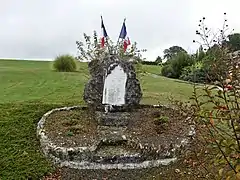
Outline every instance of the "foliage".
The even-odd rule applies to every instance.
[[[87,61],[102,60],[103,58],[112,54],[118,55],[120,57],[127,60],[133,60],[138,62],[141,60],[141,56],[140,52],[144,52],[147,50],[145,49],[141,50],[137,49],[137,43],[135,42],[124,52],[123,46],[123,42],[122,41],[116,44],[108,38],[104,47],[101,47],[101,43],[100,39],[97,34],[95,30],[92,37],[84,33],[84,41],[76,41],[77,48],[78,50],[78,54],[77,59],[81,61]]]
[[[206,57],[206,53],[204,51],[202,46],[200,46],[196,54],[196,60],[197,62],[201,61]]]
[[[215,47],[226,47],[227,36],[225,35],[229,32],[229,28],[227,22],[226,13],[224,13],[224,17],[222,29],[218,29],[220,30],[216,32],[213,32],[211,28],[207,27],[206,23],[206,19],[204,16],[201,20],[200,18],[198,28],[196,31],[196,35],[198,35],[199,39],[200,40],[193,40],[194,43],[197,43],[201,45],[204,51],[208,51],[212,49],[212,48],[215,49]]]
[[[197,33],[203,39],[203,44],[209,47],[208,51],[214,51],[214,57],[211,62],[210,66],[211,72],[211,77],[214,77],[215,84],[211,85],[205,85],[203,89],[201,89],[194,87],[194,92],[192,98],[194,102],[191,107],[194,111],[195,120],[198,127],[202,127],[201,132],[205,141],[204,147],[209,147],[212,153],[215,157],[212,159],[213,163],[212,167],[207,167],[209,172],[213,170],[213,169],[218,168],[218,177],[226,179],[239,179],[240,175],[240,125],[239,127],[240,119],[240,77],[239,58],[233,58],[229,54],[229,47],[225,44],[227,37],[225,28],[228,27],[224,24],[223,28],[220,32],[220,34],[215,34],[215,39],[211,40],[217,45],[213,46],[209,46],[210,42],[208,40],[208,33],[202,32]],[[208,29],[203,22],[204,31]],[[205,18],[199,21],[204,22]]]
[[[227,44],[231,47],[229,48],[233,51],[237,51],[240,50],[240,33],[235,33],[228,35],[228,37],[229,41],[228,39]]]
[[[153,121],[156,127],[156,131],[160,134],[162,133],[162,130],[166,130],[168,126],[169,118],[168,116],[162,116],[162,115],[153,119],[155,120]]]
[[[194,82],[202,83],[206,82],[206,73],[203,68],[203,63],[200,61],[190,66],[188,66],[184,68],[183,69],[180,77],[178,78],[185,81],[189,81]]]
[[[175,57],[171,59],[166,62],[162,69],[162,75],[168,77],[175,78],[179,78],[181,75],[184,68],[184,67],[192,65],[194,62],[193,58],[186,53],[184,52],[179,52]]]
[[[187,75],[187,71],[184,71],[183,74],[182,79],[186,79],[190,80],[194,82],[201,82],[210,83],[214,83],[218,78],[217,79],[216,74],[214,71],[214,66],[216,66],[217,61],[222,58],[223,54],[222,53],[222,48],[226,48],[227,50],[227,54],[232,52],[232,47],[234,47],[230,44],[235,41],[235,46],[237,43],[238,39],[238,35],[237,34],[231,39],[235,39],[230,41],[229,37],[231,37],[231,34],[229,35],[225,35],[230,33],[232,33],[228,31],[230,30],[228,25],[226,24],[227,22],[226,14],[223,15],[225,15],[223,24],[223,28],[216,32],[213,32],[212,29],[207,27],[206,23],[206,19],[204,16],[199,22],[199,27],[197,31],[196,29],[196,33],[199,37],[200,41],[198,41],[194,40],[193,42],[199,43],[200,47],[195,57],[196,62],[202,62],[203,65],[202,65],[201,69],[196,68],[198,69],[193,70],[193,68],[189,73],[189,75]],[[194,76],[193,75],[193,71],[195,72]],[[193,81],[192,77],[195,77]]]
[[[156,61],[143,61],[142,59],[141,64],[148,65],[156,65],[154,66],[159,65]]]
[[[156,121],[161,124],[164,123],[168,123],[169,121],[169,117],[165,116],[160,116],[160,117],[153,119]]]
[[[207,73],[209,68],[207,64],[204,62],[208,62],[208,61],[210,58],[209,57],[204,51],[202,46],[200,46],[196,53],[191,56],[192,58],[193,64],[189,66],[184,67],[182,70],[181,74],[182,75],[178,78],[185,81],[189,81],[198,83],[202,83],[207,82],[207,78],[206,73]]]
[[[194,62],[192,58],[186,53],[180,52],[173,60],[171,63],[173,67],[173,69],[175,73],[175,78],[179,78],[181,74],[182,70],[184,67],[192,65]]]
[[[169,48],[164,50],[164,59],[168,59],[167,60],[174,58],[174,55],[175,57],[178,53],[182,52],[187,53],[186,50],[185,51],[182,47],[178,46],[173,46]]]
[[[137,49],[137,44],[135,41],[124,53],[123,42],[123,41],[118,42],[116,45],[108,38],[107,37],[106,43],[104,47],[102,47],[101,43],[101,39],[100,39],[97,34],[95,30],[92,37],[84,33],[84,37],[85,41],[84,42],[80,41],[76,41],[76,43],[78,51],[78,55],[76,58],[80,61],[90,61],[95,64],[91,67],[98,67],[99,63],[100,63],[107,57],[112,55],[116,55],[122,59],[127,61],[131,61],[136,64],[136,63],[140,65],[134,66],[139,69],[136,70],[139,78],[139,74],[144,73],[142,70],[140,63],[142,62],[142,58],[141,53],[146,51],[146,49],[141,50]]]
[[[76,71],[76,65],[75,58],[73,56],[66,54],[68,55],[61,55],[56,57],[53,63],[53,67],[56,71],[63,72],[72,72]]]
[[[174,77],[174,72],[173,68],[171,64],[167,64],[163,66],[161,70],[161,75],[167,77],[172,78],[170,77]]]
[[[155,61],[156,64],[158,65],[162,65],[162,58],[159,56],[158,56]]]

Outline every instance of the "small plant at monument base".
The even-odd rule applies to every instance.
[[[160,124],[164,124],[169,122],[169,117],[165,116],[161,116],[154,119],[155,124],[160,125]]]
[[[68,136],[73,136],[74,135],[72,131],[69,131],[65,134]]]
[[[75,72],[77,67],[76,65],[76,61],[74,57],[70,55],[66,54],[68,55],[61,55],[56,57],[53,63],[53,66],[54,70],[58,71],[59,72]]]
[[[169,125],[168,126],[169,121],[169,117],[165,116],[161,116],[163,115],[160,116],[155,118],[154,119],[155,128],[158,134],[160,134],[164,132],[164,130],[165,130],[167,129]]]

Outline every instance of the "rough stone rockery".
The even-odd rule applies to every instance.
[[[89,67],[91,78],[85,87],[84,92],[84,98],[85,102],[89,104],[92,107],[99,109],[99,108],[104,109],[104,105],[109,105],[121,107],[131,107],[139,104],[141,99],[142,95],[140,84],[136,76],[135,70],[132,62],[126,61],[127,60],[122,60],[116,56],[108,56],[101,60],[94,60],[89,63]],[[105,102],[107,101],[112,102],[111,96],[116,98],[114,99],[120,103],[113,104]],[[103,87],[109,85],[107,84],[111,84],[109,88],[109,92]],[[120,97],[123,90],[124,90],[124,100]],[[109,97],[104,98],[104,94]],[[116,91],[110,90],[114,88]],[[119,86],[115,83],[118,82]],[[113,84],[116,84],[115,88]],[[109,83],[106,82],[109,81]]]

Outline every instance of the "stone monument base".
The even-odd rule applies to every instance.
[[[127,126],[129,122],[130,118],[130,113],[128,112],[110,112],[106,113],[104,112],[96,111],[96,119],[99,125],[104,126],[118,126],[116,127],[123,126]]]
[[[170,127],[175,125],[174,131],[178,132],[169,134],[167,130],[162,134],[157,134],[154,129],[148,129],[147,125],[154,126],[153,119],[153,113],[158,112],[163,112],[168,115],[173,110],[172,114],[175,115],[175,110],[166,107],[143,105],[131,112],[112,112],[106,113],[98,111],[92,114],[84,107],[77,106],[71,107],[66,107],[54,109],[43,115],[37,126],[37,134],[40,140],[41,148],[44,155],[57,165],[61,167],[67,167],[75,169],[132,169],[151,168],[169,164],[177,160],[177,156],[185,150],[195,134],[195,129],[185,122],[188,120],[183,117],[177,118],[174,116],[170,117],[175,119],[169,119],[168,123]],[[64,134],[66,127],[76,128],[76,124],[66,125],[66,118],[70,115],[74,118],[79,118],[67,123],[76,122],[81,129],[80,133],[84,134],[79,135],[77,131],[73,134]],[[90,129],[83,129],[82,125],[89,127],[89,119],[96,123],[96,127],[91,129],[91,133],[86,132]],[[58,129],[55,124],[51,122],[63,121],[62,127],[58,125]],[[80,118],[85,116],[92,116],[90,119]],[[82,111],[80,117],[75,113]],[[61,120],[59,117],[65,116]],[[55,132],[53,136],[52,128]],[[91,138],[93,134],[94,139]]]

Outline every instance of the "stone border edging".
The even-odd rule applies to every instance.
[[[71,162],[65,161],[61,163],[61,166],[65,166],[70,167],[76,169],[135,169],[150,168],[157,167],[161,165],[168,165],[172,162],[176,161],[178,159],[176,158],[169,158],[167,159],[163,159],[147,161],[144,161],[140,163],[126,163],[108,164],[101,164],[85,162]]]
[[[51,141],[47,136],[45,132],[44,125],[47,117],[51,114],[58,111],[78,109],[79,108],[84,109],[87,107],[79,106],[74,106],[70,107],[66,107],[53,109],[44,114],[38,123],[37,128],[37,137],[39,137],[42,150],[45,156],[50,158],[54,163],[62,167],[64,166],[77,169],[135,169],[146,168],[157,167],[161,165],[167,165],[177,160],[177,158],[156,159],[152,160],[146,160],[142,162],[134,163],[123,163],[103,164],[92,162],[87,161],[85,158],[80,158],[79,162],[73,161],[70,160],[69,155],[70,153],[74,152],[80,155],[86,156],[86,154],[93,152],[97,149],[98,145],[94,145],[89,147],[71,147],[67,148],[63,147],[59,147],[52,142]],[[139,107],[147,107],[158,108],[163,107],[170,108],[172,107],[161,105],[139,105]],[[58,157],[57,157],[52,154],[52,152],[58,156]],[[60,157],[62,157],[60,160],[59,156]]]

